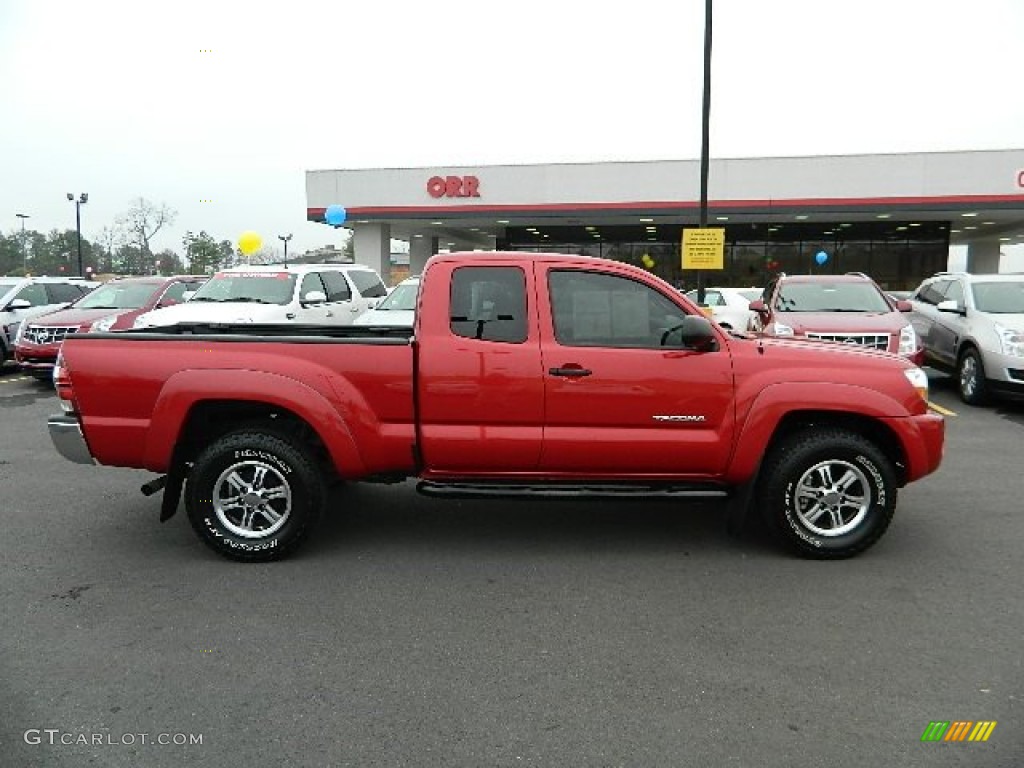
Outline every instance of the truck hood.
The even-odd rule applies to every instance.
[[[155,310],[141,315],[138,320],[139,325],[150,326],[165,326],[183,323],[239,323],[282,322],[287,309],[285,306],[243,302],[185,302],[180,304]]]
[[[869,365],[892,366],[894,361],[900,363],[902,368],[910,368],[915,367],[903,358],[891,353],[856,344],[839,344],[829,341],[821,341],[788,337],[764,337],[756,340],[761,343],[767,355],[772,355],[772,359],[781,359],[800,365],[807,364],[822,367],[851,367]]]
[[[853,333],[897,333],[909,323],[906,313],[894,312],[864,313],[858,312],[777,312],[774,320],[792,328],[795,333],[815,332],[838,333],[848,332]]]
[[[63,326],[81,326],[88,325],[98,320],[127,311],[136,311],[121,309],[78,309],[71,307],[31,318],[28,322],[32,325],[56,327]]]

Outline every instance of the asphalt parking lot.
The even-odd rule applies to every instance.
[[[72,465],[51,449],[44,420],[57,406],[51,388],[6,370],[0,377],[0,484],[4,525],[0,545],[0,766],[235,766],[1010,766],[1024,763],[1021,567],[1024,404],[977,409],[962,406],[944,380],[935,381],[932,401],[948,410],[946,456],[940,472],[903,490],[894,524],[879,545],[854,560],[826,563],[795,559],[755,532],[739,540],[726,535],[721,507],[652,502],[455,502],[419,497],[411,484],[341,488],[316,539],[287,561],[248,566],[223,560],[198,542],[182,513],[163,525],[157,522],[159,500],[138,493],[149,473]],[[986,743],[921,743],[929,721],[997,721]]]

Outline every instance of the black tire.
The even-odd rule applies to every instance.
[[[318,521],[325,503],[326,496],[323,478],[311,453],[285,436],[266,431],[246,430],[227,434],[214,442],[198,456],[188,477],[185,498],[187,512],[191,525],[202,540],[215,551],[231,559],[249,562],[269,561],[281,558],[296,548]],[[224,495],[227,490],[235,490],[234,497]]]
[[[956,372],[957,387],[959,396],[964,403],[974,406],[984,405],[989,400],[989,392],[985,376],[984,364],[978,351],[973,347],[966,347],[958,358]]]
[[[851,557],[869,548],[884,534],[893,517],[897,496],[896,474],[890,459],[871,442],[858,434],[835,428],[822,428],[792,434],[775,447],[766,462],[761,486],[760,501],[766,521],[773,532],[787,547],[804,557],[819,559],[839,559]]]

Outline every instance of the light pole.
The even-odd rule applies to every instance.
[[[288,243],[293,236],[291,233],[287,235],[278,235],[279,239],[284,243],[284,266],[287,267],[288,249]]]
[[[30,217],[28,214],[18,213],[16,215],[21,221],[21,247],[23,259],[23,272],[27,275],[28,271],[27,266],[27,253],[25,237],[25,220]]]
[[[80,212],[80,205],[88,203],[88,193],[81,193],[77,201],[72,193],[67,193],[67,199],[74,202],[76,207],[77,252],[78,264],[78,273],[81,278],[85,276],[83,265],[82,254],[81,229]]]
[[[702,138],[700,168],[700,211],[699,228],[707,228],[707,204],[709,164],[709,135],[711,79],[712,23],[712,0],[705,0],[705,16],[703,74],[702,121]],[[705,289],[703,271],[697,271],[697,303],[703,305],[705,301]]]

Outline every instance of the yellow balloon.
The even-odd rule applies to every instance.
[[[238,249],[245,255],[251,255],[260,249],[262,245],[262,240],[259,234],[253,231],[246,231],[241,234],[238,239]]]

